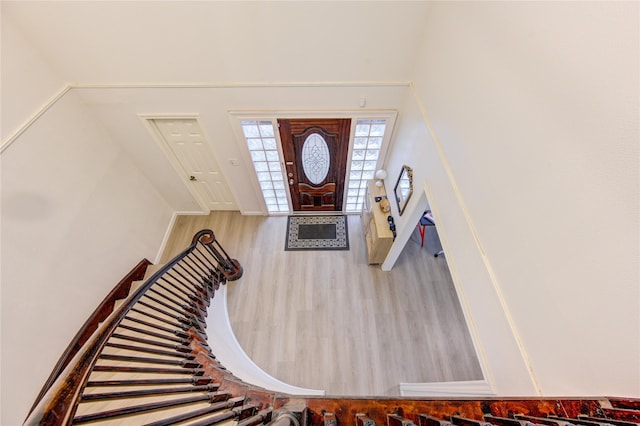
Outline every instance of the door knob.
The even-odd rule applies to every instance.
[[[289,182],[290,185],[293,185],[294,184],[294,180],[292,179],[290,179]]]
[[[190,177],[189,175],[189,180],[192,181],[196,181],[197,179],[195,176],[191,175]]]

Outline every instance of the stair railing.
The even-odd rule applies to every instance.
[[[231,258],[217,242],[212,231],[204,229],[195,235],[190,246],[147,280],[108,316],[92,337],[73,358],[29,415],[25,424],[67,425],[107,421],[127,416],[202,402],[210,405],[179,412],[161,413],[162,417],[143,422],[157,426],[193,421],[192,425],[219,424],[234,419],[237,426],[253,426],[270,423],[274,426],[335,426],[346,425],[369,426],[381,425],[394,426],[527,426],[531,424],[552,425],[566,424],[590,426],[640,426],[640,400],[628,398],[531,398],[527,399],[487,397],[479,399],[463,397],[447,399],[317,397],[280,394],[244,383],[218,363],[201,334],[205,307],[221,284],[241,277],[243,271],[238,261]],[[160,333],[148,329],[142,333],[149,337],[132,338],[117,331],[138,328],[126,321],[143,324],[145,320],[126,316],[146,304],[164,314],[149,313],[148,317],[170,315],[177,328],[175,351],[190,355],[182,363],[169,362],[171,368],[156,368],[183,372],[193,377],[173,379],[172,384],[192,382],[194,392],[170,401],[151,402],[129,407],[82,413],[81,402],[122,396],[134,399],[148,393],[146,389],[109,393],[84,393],[85,387],[98,386],[90,377],[94,370],[105,371],[105,367],[128,370],[136,367],[108,366],[97,363],[101,355],[103,360],[124,359],[139,362],[144,358],[102,353],[105,347],[134,347],[134,343],[114,343],[110,338],[149,343],[152,336],[161,337]],[[159,344],[163,348],[138,347],[151,354],[168,353],[166,344]],[[127,418],[128,424],[141,424],[143,419]],[[183,388],[171,387],[167,393],[183,392]],[[135,384],[155,382],[155,380],[139,379]],[[181,364],[184,371],[173,367]]]
[[[242,276],[243,270],[239,262],[229,256],[216,239],[212,230],[202,230],[195,235],[190,246],[150,277],[116,309],[110,315],[63,371],[33,409],[24,424],[41,424],[54,425],[71,424],[82,391],[105,345],[127,314],[145,294],[151,291],[153,286],[161,285],[165,282],[178,283],[194,290],[197,296],[184,306],[184,317],[179,318],[183,330],[199,334],[204,326],[201,320],[202,303],[207,304],[221,284],[225,284],[229,280],[237,280]]]

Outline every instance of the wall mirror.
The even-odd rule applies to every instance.
[[[394,189],[396,201],[398,206],[399,214],[402,215],[411,196],[413,192],[413,172],[411,167],[404,165]]]

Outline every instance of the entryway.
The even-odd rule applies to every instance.
[[[367,182],[374,179],[376,170],[382,167],[389,144],[396,116],[396,111],[363,112],[351,112],[333,113],[325,117],[321,114],[308,115],[297,113],[280,113],[276,116],[268,114],[232,113],[237,122],[247,148],[247,156],[254,165],[256,190],[261,192],[264,200],[266,214],[285,214],[321,211],[330,211],[346,213],[360,213],[365,199]]]
[[[350,119],[279,119],[278,123],[285,163],[285,172],[294,212],[333,211],[342,212],[347,155],[349,145]]]

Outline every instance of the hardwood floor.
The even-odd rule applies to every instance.
[[[366,264],[364,241],[359,216],[348,216],[350,251],[284,251],[287,217],[242,216],[239,212],[213,212],[207,216],[181,216],[177,219],[162,257],[165,262],[187,247],[196,231],[211,228],[226,251],[244,266],[244,277],[228,284],[228,303],[231,322],[239,342],[254,362],[274,377],[292,385],[325,390],[329,395],[378,396],[397,396],[399,382],[429,382],[475,380],[482,379],[482,374],[444,257],[433,258],[440,248],[435,227],[427,228],[424,248],[420,248],[420,236],[417,229],[392,270],[388,272]]]

